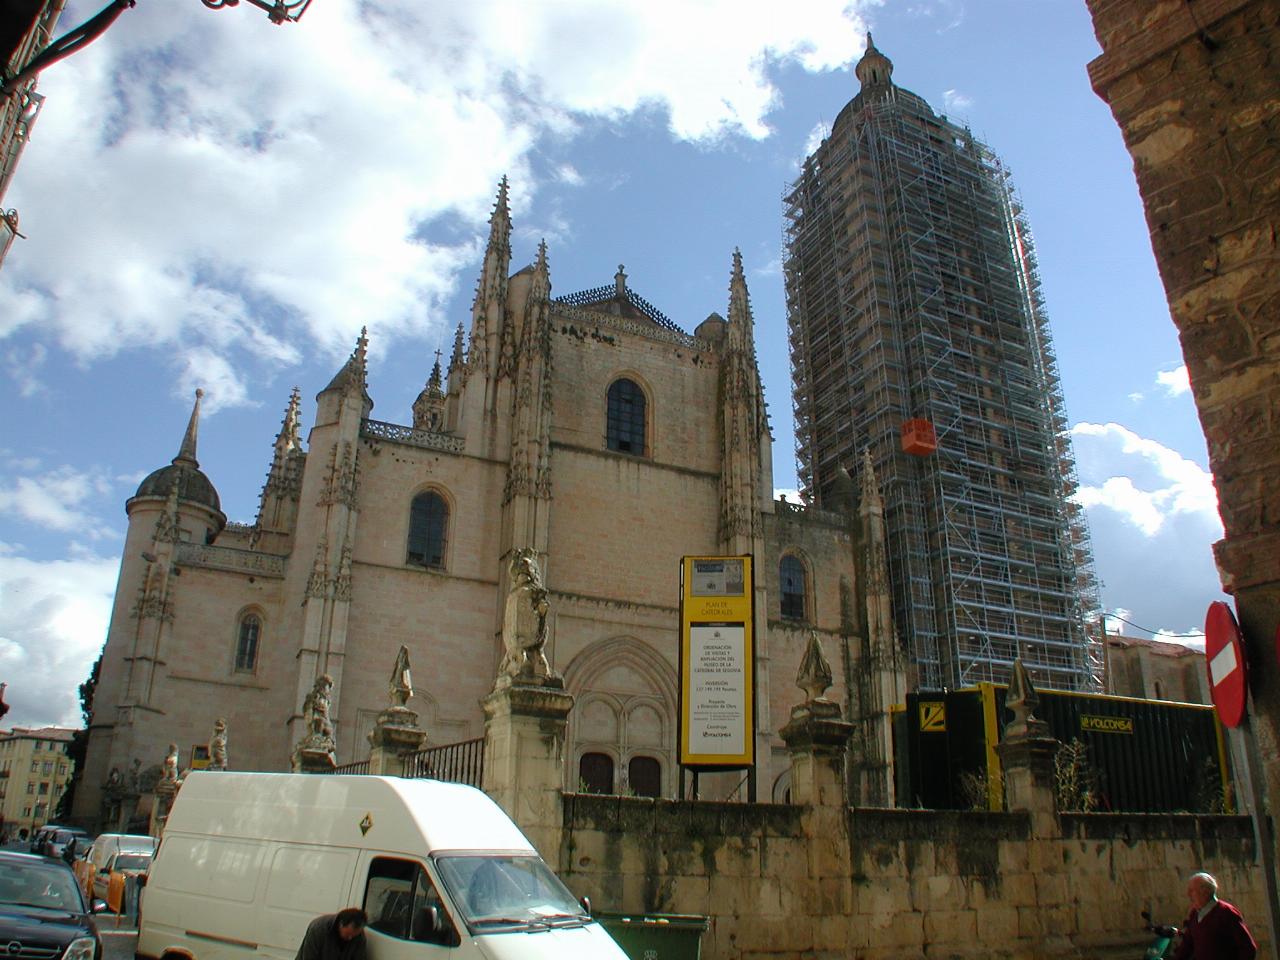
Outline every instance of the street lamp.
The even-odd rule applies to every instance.
[[[42,70],[86,46],[106,31],[124,10],[135,6],[136,0],[111,0],[110,4],[91,19],[50,44],[34,56],[11,77],[0,68],[0,100],[7,98],[33,78]],[[312,0],[247,0],[252,4],[267,12],[269,20],[276,24],[299,21]],[[0,65],[7,64],[17,49],[30,34],[30,30],[22,31],[19,23],[19,30],[7,30],[3,36],[13,44],[6,43],[0,50]],[[240,0],[202,0],[205,6],[212,9],[237,6]],[[28,3],[32,17],[30,29],[34,29],[41,12],[39,4]]]
[[[273,3],[269,3],[264,0],[247,0],[252,4],[266,11],[272,23],[279,24],[286,22],[298,22],[310,4],[311,0],[298,0],[288,3],[283,0],[277,0]],[[237,6],[240,0],[202,0],[205,6],[212,9],[218,9]]]

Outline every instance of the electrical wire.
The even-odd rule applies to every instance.
[[[1141,626],[1129,620],[1114,613],[1108,613],[1103,615],[1108,619],[1117,620],[1146,633],[1154,635],[1161,635],[1179,638],[1188,638],[1205,637],[1204,631],[1193,631],[1185,633],[1172,633],[1162,630],[1155,630]]]

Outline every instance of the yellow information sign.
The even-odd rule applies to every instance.
[[[729,557],[683,557],[681,568],[680,736],[680,762],[683,766],[743,768],[754,764],[754,700],[753,573],[751,556]]]
[[[919,711],[919,728],[922,733],[946,733],[946,707],[945,702],[936,702],[920,701],[918,705]]]

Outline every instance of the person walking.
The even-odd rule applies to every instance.
[[[1173,960],[1254,960],[1257,954],[1257,946],[1239,910],[1231,904],[1217,898],[1217,881],[1212,875],[1202,872],[1193,875],[1188,881],[1187,894],[1191,909],[1181,931],[1181,941]]]
[[[367,960],[367,949],[364,931],[367,924],[367,916],[362,909],[351,907],[334,914],[321,915],[309,923],[295,960]]]

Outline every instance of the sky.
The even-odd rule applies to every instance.
[[[1103,597],[1113,627],[1133,636],[1195,633],[1220,590],[1210,548],[1222,532],[1203,439],[1150,244],[1129,156],[1107,107],[1090,89],[1085,65],[1100,53],[1083,0],[654,0],[314,1],[299,24],[274,25],[252,5],[212,11],[194,0],[142,1],[95,43],[42,74],[43,109],[4,205],[20,211],[22,233],[0,272],[0,670],[13,725],[78,724],[77,689],[104,643],[126,525],[124,503],[144,476],[176,455],[197,386],[205,390],[198,456],[230,520],[251,523],[280,418],[295,384],[304,396],[304,432],[321,390],[368,326],[373,417],[405,424],[438,349],[447,357],[456,323],[467,320],[498,180],[511,178],[513,273],[547,240],[554,296],[607,284],[624,263],[630,286],[687,331],[727,305],[732,250],[741,248],[751,293],[780,492],[796,487],[782,269],[783,194],[803,158],[858,89],[852,71],[869,30],[895,65],[894,80],[985,140],[1012,170],[1034,232]],[[71,0],[58,35],[94,14],[99,4]]]

